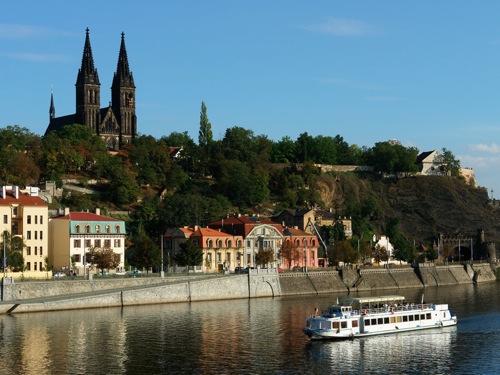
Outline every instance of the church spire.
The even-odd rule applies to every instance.
[[[55,117],[55,109],[53,95],[53,90],[51,86],[51,97],[49,113],[50,115],[50,120],[54,119]]]
[[[87,83],[100,84],[98,75],[97,70],[94,66],[94,61],[90,41],[89,32],[89,28],[86,28],[86,38],[83,53],[81,67],[79,70],[77,78],[77,84],[83,84]]]
[[[113,79],[113,86],[120,86],[135,87],[132,72],[130,71],[127,53],[125,43],[124,35],[125,35],[122,31],[121,38],[121,42],[116,72]]]

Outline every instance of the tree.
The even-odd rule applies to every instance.
[[[375,261],[375,263],[379,263],[382,261],[387,261],[388,259],[388,253],[386,247],[378,245],[376,245],[374,249],[372,254]]]
[[[294,241],[286,240],[284,240],[281,246],[280,255],[282,259],[288,263],[288,268],[292,268],[291,267],[292,262],[297,262],[300,258],[301,254]]]
[[[460,160],[456,159],[453,153],[445,148],[443,148],[442,151],[442,157],[444,164],[442,167],[443,172],[450,175],[454,177],[459,177],[460,175]]]
[[[7,266],[14,272],[20,272],[24,271],[24,258],[22,253],[25,246],[22,238],[18,237],[12,237],[8,231],[4,231],[2,237],[1,248],[2,252],[5,245]]]
[[[200,126],[199,131],[198,142],[204,156],[204,157],[208,157],[210,154],[211,148],[213,141],[212,127],[207,115],[207,108],[203,100],[201,105],[200,120]]]
[[[179,266],[186,267],[192,267],[201,265],[203,260],[203,253],[201,249],[191,241],[185,241],[179,245],[180,249],[178,253],[174,255],[174,259]]]
[[[359,254],[357,250],[353,248],[350,242],[346,240],[342,240],[334,244],[334,253],[337,260],[345,263],[343,264],[349,264],[356,263],[359,259]]]
[[[149,272],[149,269],[155,266],[159,266],[161,262],[161,251],[157,243],[150,238],[150,237],[146,235],[143,229],[139,228],[139,233],[134,236],[133,241],[133,245],[130,247],[127,255],[129,264],[135,267],[140,268],[146,268]]]
[[[112,249],[107,247],[102,248],[96,247],[91,247],[86,254],[86,261],[90,264],[90,268],[97,267],[95,268],[102,271],[117,268],[120,263],[120,258],[119,254],[114,253]]]
[[[259,266],[263,267],[267,266],[271,263],[274,262],[274,253],[273,249],[268,248],[266,249],[260,248],[256,256],[256,264]]]

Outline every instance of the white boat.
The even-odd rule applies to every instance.
[[[314,314],[306,319],[306,327],[302,329],[303,333],[315,340],[324,339],[331,340],[364,337],[370,336],[453,326],[457,325],[457,318],[447,304],[431,304],[423,302],[417,304],[405,302],[405,296],[388,295],[386,296],[350,298],[339,299],[336,304],[328,307],[327,311],[318,314],[317,308]]]

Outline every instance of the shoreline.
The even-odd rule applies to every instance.
[[[372,291],[381,291],[385,289],[401,289],[492,282],[497,280],[495,272],[489,264],[475,264],[473,265],[456,265],[409,268],[381,269],[343,269],[339,271],[322,271],[303,273],[291,273],[279,274],[274,270],[251,270],[250,274],[236,275],[221,275],[177,276],[162,278],[144,277],[146,278],[91,280],[75,280],[15,283],[2,285],[2,302],[0,302],[0,314],[10,314],[68,310],[185,302],[210,301],[266,297],[322,294],[335,292]]]

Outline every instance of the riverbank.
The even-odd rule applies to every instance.
[[[151,304],[204,301],[266,297],[319,294],[406,288],[416,288],[489,282],[497,280],[495,273],[489,264],[445,266],[422,266],[414,269],[409,267],[390,269],[379,268],[369,269],[344,269],[336,271],[285,273],[280,275],[274,270],[253,270],[247,275],[219,275],[177,276],[161,278],[140,278],[89,280],[73,280],[38,282],[7,283],[3,285],[0,307],[0,314],[8,314],[60,310],[82,309],[106,307],[118,307]]]

